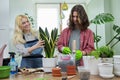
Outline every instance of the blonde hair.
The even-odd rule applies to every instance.
[[[21,22],[22,18],[26,18],[29,22],[30,24],[30,22],[27,16],[23,15],[18,15],[15,20],[15,26],[13,38],[13,43],[16,44],[22,43],[23,44],[27,42],[23,39],[23,32],[21,26],[22,28],[22,20]],[[30,25],[30,31],[32,34],[33,35],[37,37],[36,33],[32,28]]]

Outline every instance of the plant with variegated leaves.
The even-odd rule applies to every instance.
[[[47,28],[45,28],[45,32],[40,26],[39,29],[40,38],[45,41],[44,49],[45,53],[45,57],[48,58],[53,58],[54,57],[54,53],[56,45],[56,42],[58,34],[58,29],[57,28],[51,29],[53,30],[49,33]]]

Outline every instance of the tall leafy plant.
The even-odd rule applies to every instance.
[[[94,40],[96,44],[96,48],[98,49],[98,43],[101,39],[101,37],[102,36],[98,35],[98,25],[108,23],[106,22],[110,22],[114,21],[114,16],[113,18],[112,14],[108,13],[101,13],[97,15],[96,14],[95,18],[90,21],[92,23],[96,25],[96,30],[94,34]]]
[[[45,41],[44,49],[45,53],[45,57],[48,58],[53,58],[54,56],[54,54],[56,43],[58,33],[58,29],[57,28],[51,29],[53,30],[49,33],[47,28],[46,27],[44,31],[40,26],[39,29],[40,38]]]
[[[116,33],[113,37],[106,45],[107,46],[109,46],[113,41],[114,40],[116,39],[116,43],[115,41],[111,46],[112,49],[120,40],[120,26],[116,25],[113,25],[113,29]]]
[[[113,49],[112,49],[119,41],[120,43],[120,26],[118,26],[114,24],[112,29],[117,33],[113,36],[113,37],[106,45],[102,46],[95,50],[90,53],[90,55],[95,56],[95,58],[100,58],[98,57],[104,58],[108,58],[113,57],[114,53]],[[112,42],[115,40],[115,41],[113,44]]]

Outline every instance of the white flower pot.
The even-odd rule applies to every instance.
[[[98,64],[101,63],[101,59],[99,58],[97,59],[93,56],[83,56],[83,60],[85,68],[90,71],[90,74],[93,75],[98,75]]]
[[[113,73],[113,64],[109,63],[99,63],[98,66],[99,71],[99,75],[104,78],[105,77],[106,78],[110,78],[114,76]]]
[[[119,62],[120,62],[120,55],[115,55],[113,56],[114,60],[114,63]]]
[[[57,61],[56,58],[42,58],[43,64],[43,68],[45,72],[52,72],[52,68],[56,66]]]
[[[114,74],[118,76],[120,76],[120,62],[116,62],[115,64],[114,62]]]
[[[103,64],[104,63],[113,63],[113,58],[101,58]]]

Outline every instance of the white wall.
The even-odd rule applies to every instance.
[[[115,18],[114,24],[118,25],[119,27],[120,25],[120,7],[119,9],[120,5],[120,0],[111,0],[111,11],[113,15]],[[116,54],[120,54],[120,41],[114,48],[114,50]],[[115,35],[114,33],[113,35]]]
[[[7,56],[5,57],[9,56],[8,51],[9,47],[8,42],[9,44],[9,0],[1,0],[0,3],[0,49],[3,44],[7,44],[7,46],[4,51],[4,56]]]
[[[88,16],[90,20],[94,18],[94,17],[100,13],[103,13],[104,11],[104,0],[93,0],[87,5],[88,15]],[[101,46],[105,44],[105,25],[98,25],[98,36],[99,34],[102,38],[98,44],[98,46]],[[93,31],[95,32],[95,27],[96,25],[95,24],[91,24],[90,27],[92,30]],[[99,6],[98,4],[99,2]]]

